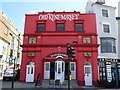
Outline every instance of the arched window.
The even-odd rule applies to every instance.
[[[91,63],[89,62],[85,62],[84,65],[91,65]]]
[[[29,62],[28,65],[34,65],[34,62]]]

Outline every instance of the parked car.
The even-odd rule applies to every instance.
[[[14,67],[13,66],[12,64],[11,66],[5,69],[4,72],[3,77],[3,81],[8,80],[12,80]],[[16,80],[20,77],[19,76],[17,72],[19,70],[15,70],[14,73],[14,80]]]

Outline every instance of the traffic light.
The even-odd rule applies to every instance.
[[[75,49],[71,47],[71,58],[74,59],[75,58],[75,54],[74,56],[75,52]]]
[[[68,42],[67,46],[68,44],[67,49],[67,55],[73,59],[74,57],[75,59],[75,54],[74,56],[75,52],[75,49],[73,47],[72,48]]]
[[[71,53],[71,47],[69,45],[67,48],[67,55],[69,55],[70,57]]]

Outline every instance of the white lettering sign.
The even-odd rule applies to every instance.
[[[73,20],[77,20],[79,15],[80,14],[55,14],[57,15],[53,14],[48,14],[44,15],[39,15],[38,19],[39,17],[39,20],[49,20],[53,21],[58,20],[68,20],[72,21]]]
[[[62,54],[52,54],[51,57],[58,56],[66,56],[68,55]]]

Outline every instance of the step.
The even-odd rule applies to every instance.
[[[42,79],[42,85],[47,85],[45,86],[51,85],[55,85],[55,80],[51,80],[47,79],[49,80],[44,79],[43,81]],[[77,81],[78,80],[71,80],[70,83],[71,86],[78,86]],[[63,81],[62,85],[67,86],[68,84],[68,80],[64,80],[64,83]]]

